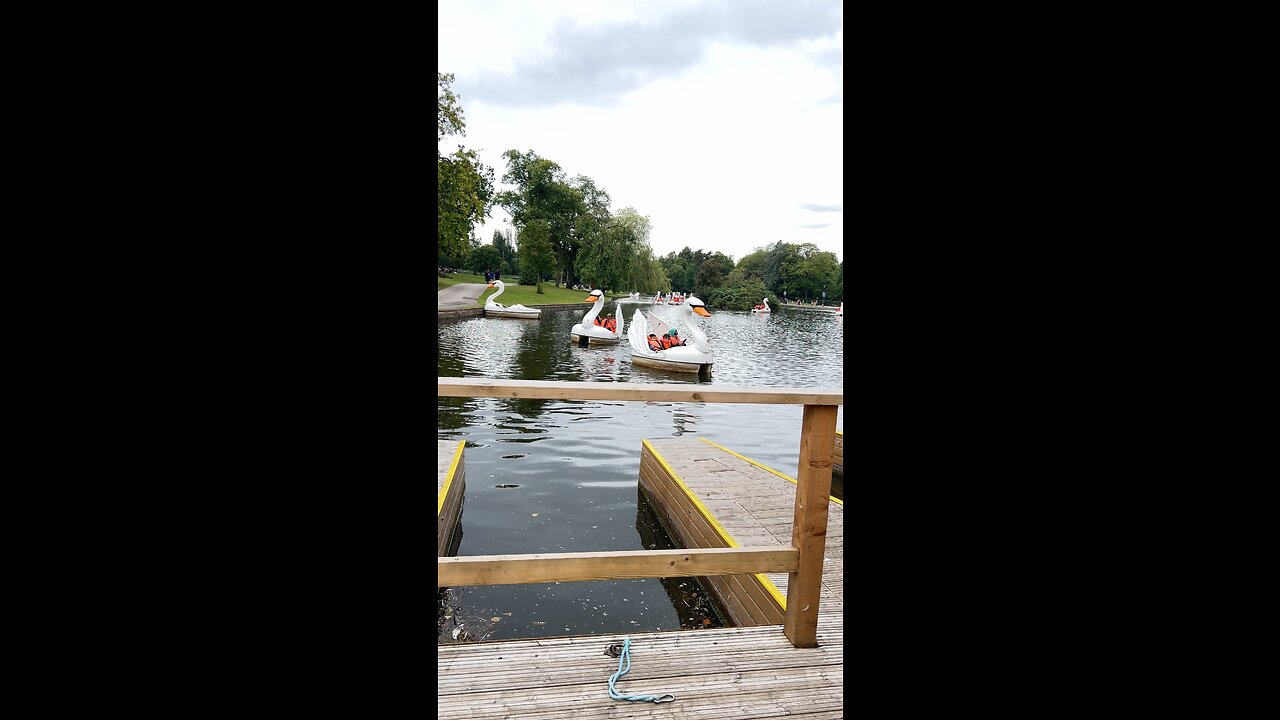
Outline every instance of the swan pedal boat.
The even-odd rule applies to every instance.
[[[489,283],[486,289],[497,287],[498,291],[488,298],[484,308],[485,317],[515,318],[522,319],[540,319],[541,308],[529,308],[521,304],[508,306],[495,302],[495,299],[505,291],[504,281],[496,280]]]
[[[771,314],[771,310],[768,304],[767,298],[763,298],[763,306],[757,306],[750,311],[754,314]]]
[[[599,289],[594,289],[584,301],[594,304],[579,323],[574,325],[571,329],[571,339],[573,344],[584,346],[599,344],[610,344],[617,343],[621,340],[624,330],[624,318],[620,303],[616,304],[615,317],[618,323],[616,332],[611,332],[602,326],[594,325],[595,320],[603,308],[604,303],[603,292]]]
[[[686,297],[681,309],[688,336],[684,341],[688,344],[657,351],[649,348],[647,338],[649,334],[666,333],[668,327],[661,319],[640,309],[636,310],[628,332],[628,339],[631,347],[633,365],[684,373],[694,373],[709,379],[714,359],[710,346],[705,335],[693,320],[695,314],[705,317],[711,316],[700,299],[692,295]]]

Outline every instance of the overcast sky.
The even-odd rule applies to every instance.
[[[452,86],[464,111],[467,135],[457,141],[479,152],[483,161],[493,167],[501,190],[506,164],[500,154],[509,149],[531,151],[560,165],[568,177],[587,175],[610,195],[613,212],[629,205],[652,220],[651,244],[658,256],[688,247],[725,253],[738,260],[754,249],[776,241],[811,242],[843,259],[843,141],[842,12],[840,0],[439,0],[439,71],[457,76]],[[494,229],[508,227],[509,215],[496,207],[489,222],[477,231],[481,242],[490,243]],[[458,144],[446,139],[440,149],[448,153]]]

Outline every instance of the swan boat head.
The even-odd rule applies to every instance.
[[[603,308],[604,302],[604,293],[599,289],[594,289],[584,301],[593,305],[584,316],[581,322],[571,327],[571,336],[575,341],[588,340],[619,341],[624,331],[624,323],[621,302],[616,305],[615,315],[617,326],[614,332],[594,323]]]

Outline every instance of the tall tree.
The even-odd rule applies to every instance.
[[[538,294],[543,292],[541,285],[543,276],[551,272],[554,266],[554,253],[550,239],[551,233],[547,222],[541,219],[532,219],[521,230],[519,238],[520,284],[536,284]]]
[[[524,227],[536,220],[542,222],[546,231],[558,280],[576,251],[576,227],[578,218],[585,211],[583,193],[566,179],[561,167],[549,159],[541,158],[531,150],[525,153],[512,149],[504,153],[508,168],[503,177],[503,182],[514,185],[515,189],[498,193],[498,202],[510,213],[517,226]]]
[[[485,244],[471,251],[469,267],[478,273],[482,273],[488,271],[500,271],[502,268],[502,259],[500,251],[494,246],[490,244]]]
[[[494,195],[494,170],[483,164],[475,152],[459,145],[457,149],[447,155],[441,152],[439,144],[451,136],[465,136],[465,122],[462,108],[456,95],[450,86],[454,78],[452,74],[438,73],[438,174],[437,237],[440,254],[463,256],[468,252],[468,242],[476,225],[489,215],[491,202]]]
[[[500,269],[501,272],[509,273],[514,271],[515,259],[515,250],[511,242],[509,232],[505,233],[501,230],[495,230],[493,234],[492,244],[499,252],[502,262]]]

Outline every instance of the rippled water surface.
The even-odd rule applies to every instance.
[[[673,547],[637,485],[642,438],[704,437],[795,477],[802,411],[801,406],[601,401],[537,401],[488,398],[439,398],[438,438],[466,441],[466,482],[458,556],[626,550]],[[710,380],[631,365],[629,345],[578,347],[570,345],[569,332],[589,307],[585,304],[572,310],[544,309],[540,321],[476,318],[440,324],[439,376],[613,382],[843,388],[843,319],[825,313],[780,308],[768,316],[711,310],[712,318],[697,318],[717,357]],[[441,642],[713,627],[724,624],[698,583],[690,578],[676,578],[451,588],[444,595],[437,633]],[[622,304],[628,324],[637,306],[651,311],[688,336],[681,307]],[[843,406],[836,425],[843,430]]]

